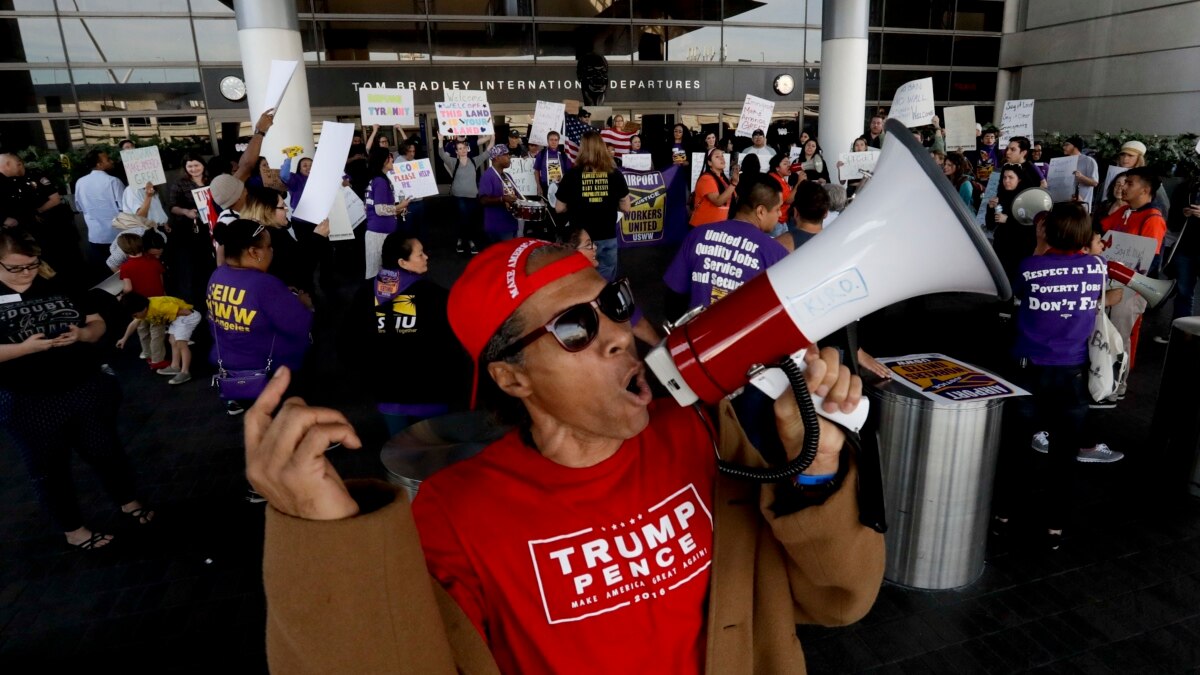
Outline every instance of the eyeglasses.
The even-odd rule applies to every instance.
[[[580,245],[576,246],[576,250],[595,250],[596,246],[594,240],[590,240],[586,243],[581,243]]]
[[[17,274],[25,272],[35,271],[39,269],[41,265],[41,261],[38,257],[35,262],[30,264],[24,265],[11,266],[6,264],[0,263],[0,266],[6,271],[10,273]]]
[[[563,349],[572,353],[582,351],[594,341],[599,332],[600,318],[598,310],[614,322],[621,323],[628,322],[633,314],[634,300],[628,279],[622,278],[605,286],[596,299],[570,307],[543,325],[503,349],[499,355],[501,359],[514,355],[546,334],[551,334]]]
[[[273,209],[278,210],[287,210],[287,206],[285,205],[278,205]]]

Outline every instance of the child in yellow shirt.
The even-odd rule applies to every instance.
[[[126,342],[137,330],[140,323],[145,322],[155,325],[166,325],[171,348],[171,366],[155,371],[161,375],[171,375],[170,385],[184,384],[193,378],[190,374],[191,356],[189,344],[191,336],[201,319],[201,315],[193,306],[178,298],[167,296],[160,296],[148,298],[129,291],[122,296],[121,306],[133,317],[123,336],[116,344],[118,349],[124,348]]]

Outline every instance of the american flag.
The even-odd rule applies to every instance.
[[[614,155],[618,157],[630,152],[631,139],[637,132],[625,132],[612,129],[606,129],[599,132],[602,138],[612,151]]]
[[[565,118],[566,151],[568,156],[573,163],[576,159],[579,152],[582,135],[591,128],[590,125],[580,120],[578,116],[567,114]]]

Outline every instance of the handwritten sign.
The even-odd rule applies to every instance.
[[[359,93],[361,118],[364,125],[410,125],[415,124],[413,93],[412,89],[360,88]]]
[[[1109,166],[1106,176],[1106,179],[1104,187],[1104,194],[1106,199],[1109,193],[1109,189],[1113,181],[1119,176],[1129,169],[1116,166]]]
[[[552,131],[561,133],[565,119],[565,104],[538,100],[536,104],[535,113],[529,136],[529,141],[540,145],[547,145],[547,134]]]
[[[506,172],[513,181],[517,189],[524,198],[534,198],[537,194],[537,178],[534,169],[534,158],[526,157],[522,158],[514,157],[510,161],[510,165]]]
[[[1103,240],[1105,247],[1104,255],[1106,259],[1119,262],[1144,275],[1149,269],[1158,247],[1158,242],[1155,238],[1129,234],[1124,232],[1110,231],[1104,235]]]
[[[1051,159],[1046,179],[1053,203],[1070,202],[1075,194],[1076,183],[1074,173],[1078,168],[1079,155],[1066,157],[1059,157]]]
[[[890,119],[896,119],[904,123],[909,128],[931,124],[935,113],[932,77],[928,77],[906,83],[896,90],[888,115]]]
[[[120,153],[130,186],[144,187],[147,182],[157,185],[167,183],[158,146],[149,146],[130,150],[124,150]]]
[[[494,133],[491,110],[488,102],[467,102],[450,103],[440,102],[435,103],[440,133],[447,136],[462,135],[489,135]]]
[[[873,172],[881,151],[875,150],[862,152],[840,153],[839,160],[843,164],[839,169],[839,176],[841,181],[865,179],[864,171]]]
[[[947,151],[962,151],[975,150],[976,146],[975,123],[975,107],[972,105],[947,107],[944,110],[944,118],[945,142]]]
[[[649,171],[653,169],[652,162],[652,158],[651,154],[637,153],[623,155],[621,159],[623,168],[638,171]],[[703,154],[700,164],[703,165]]]
[[[892,381],[919,393],[927,399],[944,403],[986,400],[1030,395],[1026,391],[984,370],[938,353],[928,353],[876,359],[894,373]]]
[[[444,102],[451,103],[477,102],[486,103],[488,102],[486,91],[479,90],[451,89],[445,89],[443,98]]]
[[[341,191],[341,195],[343,199],[351,228],[356,228],[366,220],[366,216],[365,205],[361,198],[355,193],[352,187],[343,185]]]
[[[419,160],[399,162],[395,163],[390,176],[392,180],[395,194],[398,200],[406,198],[420,198],[438,195],[436,179],[431,163],[429,159],[419,159]]]
[[[305,188],[294,213],[294,217],[311,223],[319,223],[329,216],[340,191],[346,160],[355,128],[354,124],[324,121],[314,159]]]
[[[278,109],[283,97],[298,66],[298,61],[282,60],[272,60],[266,89],[261,110],[257,111],[254,121],[265,111],[271,109]]]
[[[207,224],[210,235],[217,222],[219,214],[221,210],[216,204],[212,196],[210,187],[202,187],[191,190],[192,194],[195,203],[198,216],[197,220],[201,223]]]
[[[1022,99],[1020,100],[1010,100],[1005,102],[1001,119],[1000,138],[998,142],[998,148],[1002,149],[1006,147],[1011,137],[1022,136],[1032,139],[1034,132],[1033,119],[1035,99]]]
[[[771,101],[747,94],[745,98],[738,126],[736,132],[736,136],[751,137],[755,130],[765,130],[769,127],[775,104]]]
[[[976,224],[981,228],[985,226],[986,220],[986,210],[990,199],[997,196],[1000,182],[1001,174],[995,171],[990,174],[981,199],[980,205],[976,215]]]
[[[694,192],[698,179],[705,169],[705,153],[691,153],[691,166],[690,191]]]

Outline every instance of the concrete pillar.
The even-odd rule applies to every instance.
[[[1000,125],[1004,103],[1012,97],[1012,71],[1004,68],[998,70],[997,77],[993,123],[998,129]],[[1002,30],[1005,35],[1017,32],[1020,9],[1020,0],[1005,0],[1004,12],[1002,22]]]
[[[313,136],[309,97],[295,0],[240,0],[234,3],[248,104],[247,115],[255,115],[251,123],[258,121],[254,112],[262,108],[272,59],[297,61],[298,65],[275,116],[274,124],[264,140],[261,155],[267,158],[272,168],[278,168],[285,159],[281,148],[298,145],[303,147],[305,156],[313,157]]]
[[[865,126],[864,114],[865,110],[868,39],[869,0],[823,0],[821,70],[819,112],[819,138],[827,157],[836,157],[838,153],[850,151],[854,139],[863,134]]]

